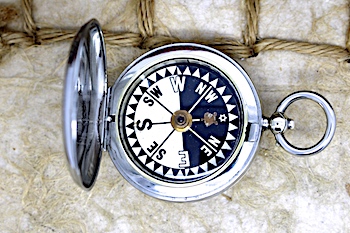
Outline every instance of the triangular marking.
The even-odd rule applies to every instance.
[[[165,74],[166,77],[170,77],[173,76],[169,71],[167,68]]]
[[[146,163],[147,155],[142,155],[144,156],[139,156],[138,158],[144,165]]]
[[[128,138],[129,142],[130,145],[134,145],[134,143],[138,140],[133,138]],[[137,157],[138,153],[137,154],[135,153]],[[136,149],[136,148],[135,147],[135,149]]]
[[[191,169],[187,168],[185,170],[185,176],[188,176],[188,174],[190,170]]]
[[[137,104],[138,103],[137,99],[133,96],[130,98],[129,105],[132,104]]]
[[[198,173],[198,171],[199,167],[197,166],[190,169],[196,176]]]
[[[146,155],[146,152],[143,150],[141,150],[138,156]]]
[[[158,81],[157,80],[156,77],[156,73],[152,73],[151,75],[147,77],[148,79],[154,82]]]
[[[231,121],[238,118],[239,117],[233,114],[229,113],[228,116],[229,114],[229,121]]]
[[[233,95],[225,95],[227,96],[222,96],[223,99],[226,104],[230,99],[232,96]]]
[[[133,95],[142,95],[143,94],[140,88],[138,87],[137,87],[134,92]]]
[[[130,106],[128,106],[126,111],[126,115],[129,115],[135,112]]]
[[[160,75],[160,76],[164,78],[165,76],[166,69],[164,68],[156,72]]]
[[[148,88],[149,87],[149,83],[147,79],[145,79],[138,85],[140,86]]]
[[[133,95],[132,97],[138,102],[134,103],[130,103],[129,101],[129,105],[136,104],[139,102],[142,96],[140,95]],[[144,87],[143,86],[143,88],[144,88]],[[146,87],[146,89],[147,89],[147,88]]]
[[[127,116],[125,119],[125,125],[128,125],[133,122],[132,118],[131,120],[130,117]]]
[[[188,66],[187,68],[186,66],[185,72],[184,70],[183,75],[191,75],[191,73]]]
[[[182,169],[178,169],[172,168],[171,171],[172,169],[173,176],[177,176],[180,172],[182,177],[183,176],[182,171]]]
[[[170,168],[165,166],[161,166],[163,167],[163,171],[162,174],[165,175],[168,171],[169,169],[170,171]]]
[[[231,131],[237,129],[238,127],[230,123],[229,126],[228,131]]]
[[[204,173],[205,172],[199,165],[198,172],[199,173]]]
[[[169,169],[165,175],[166,176],[173,176],[173,174],[172,169]]]
[[[201,78],[201,79],[207,82],[209,82],[209,73],[208,73]]]
[[[198,69],[191,75],[198,78],[200,78],[200,76],[199,69]]]
[[[132,104],[127,107],[131,107],[134,111],[136,111],[137,105],[138,104]],[[130,115],[129,113],[128,115]]]
[[[149,87],[145,87],[140,85],[139,87],[142,93],[142,94],[146,92],[148,88]],[[136,99],[136,95],[134,95],[135,97]],[[148,80],[147,81],[148,83]],[[147,85],[148,85],[148,84],[147,83]]]
[[[177,75],[181,75],[182,73],[180,69],[179,68],[178,66],[176,70],[177,70]]]
[[[134,148],[138,150],[136,152],[138,153],[135,155],[139,155],[140,151],[141,150],[137,148],[141,148],[141,146],[139,142],[137,141],[132,145],[131,145],[134,150]]]
[[[205,163],[201,165],[200,164],[200,168],[204,170],[204,171],[208,171],[208,163],[207,162]]]
[[[195,175],[190,168],[189,171],[187,175],[188,176],[193,175],[191,176]]]
[[[129,128],[125,128],[127,136],[131,135],[134,131],[134,130]]]
[[[137,138],[135,132],[134,132],[128,136],[128,138],[132,138],[136,139]]]
[[[221,148],[221,149],[230,150],[231,150],[231,148],[226,141],[225,141],[222,147]]]
[[[237,139],[228,132],[225,140],[227,141],[229,140],[233,140]]]
[[[216,79],[210,82],[210,84],[215,88],[216,88],[218,80],[219,79]]]
[[[213,158],[208,161],[210,163],[215,166],[217,166],[216,157],[214,156]]]
[[[127,128],[134,130],[134,124],[132,123],[128,125],[126,125],[126,129]]]
[[[154,162],[154,161],[151,157],[147,156],[145,164],[146,165],[149,163]]]
[[[151,170],[154,171],[154,161],[151,162],[145,165]]]
[[[141,147],[134,147],[136,148],[132,148],[132,149],[134,152],[136,156],[138,156],[141,150]]]
[[[127,116],[127,117],[133,120],[134,120],[135,116],[135,113],[133,113],[128,115]],[[127,124],[125,125],[127,125],[131,124],[129,123]]]
[[[221,86],[223,87],[220,87],[216,89],[220,94],[221,95],[223,95],[223,93],[226,88],[226,86]]]
[[[157,73],[156,75],[157,83],[160,79],[161,80],[165,77],[163,77]],[[154,84],[153,82],[152,85]]]
[[[174,75],[176,68],[176,66],[171,66],[166,68],[168,69],[167,70],[173,75]]]
[[[225,159],[225,156],[224,156],[222,151],[221,150],[215,155],[218,157]]]
[[[156,170],[162,166],[162,165],[156,162],[155,161],[154,170]]]
[[[229,112],[237,106],[235,105],[227,104],[226,107],[227,105],[228,112]]]
[[[159,173],[157,174],[163,175],[163,167],[161,164],[161,166],[157,168],[154,172]]]

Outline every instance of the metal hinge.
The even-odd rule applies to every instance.
[[[103,145],[103,149],[106,151],[108,145],[110,140],[109,132],[110,122],[114,122],[115,121],[115,117],[114,115],[110,115],[110,108],[111,92],[111,88],[110,86],[107,90],[105,100],[105,105],[104,120],[103,125],[104,123],[104,132]]]

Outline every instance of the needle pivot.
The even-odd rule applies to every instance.
[[[174,129],[179,132],[184,132],[188,130],[191,127],[192,123],[192,115],[185,110],[178,110],[172,115],[171,119],[171,123]]]

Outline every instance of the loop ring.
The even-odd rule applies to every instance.
[[[299,148],[294,146],[287,141],[283,133],[274,134],[278,143],[288,152],[295,155],[300,156],[312,155],[320,152],[326,148],[331,141],[334,135],[336,126],[336,119],[334,111],[331,106],[325,98],[318,94],[313,92],[304,91],[302,92],[297,92],[292,94],[284,99],[277,108],[276,112],[284,114],[285,110],[294,102],[298,100],[305,99],[309,99],[314,101],[320,105],[324,111],[326,115],[327,119],[327,128],[323,137],[317,144],[308,148]]]

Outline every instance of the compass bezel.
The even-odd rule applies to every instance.
[[[108,104],[110,109],[109,114],[115,116],[115,121],[109,123],[107,135],[107,148],[114,164],[125,179],[139,190],[149,195],[160,199],[179,202],[200,200],[216,194],[231,186],[239,180],[248,168],[252,161],[257,149],[262,129],[262,118],[260,102],[256,91],[251,81],[246,73],[238,63],[222,53],[209,47],[201,45],[188,43],[180,43],[164,46],[150,51],[137,59],[125,69],[113,86],[110,91],[110,100]],[[173,59],[185,59],[187,58],[196,59],[212,65],[217,68],[230,79],[238,92],[241,99],[244,119],[243,133],[245,133],[241,143],[236,149],[235,153],[237,153],[235,160],[228,164],[224,170],[212,174],[203,182],[191,184],[191,183],[181,187],[177,185],[173,186],[157,182],[149,177],[144,175],[132,162],[123,146],[122,139],[120,136],[119,120],[122,116],[118,115],[123,103],[123,99],[127,94],[128,86],[146,70],[155,65]]]

